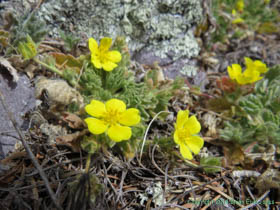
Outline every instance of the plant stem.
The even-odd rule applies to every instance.
[[[79,86],[78,82],[73,79],[71,79],[71,80],[65,77],[62,72],[55,67],[53,66],[51,66],[41,61],[35,57],[32,59],[37,63],[43,66],[54,73],[58,74],[59,76],[68,81],[69,84],[78,89],[81,89],[80,84]]]
[[[182,158],[177,152],[173,151],[172,154],[174,154],[174,155],[182,160],[188,165],[195,168],[199,168],[199,166],[186,159]]]
[[[88,173],[90,168],[91,158],[92,154],[90,153],[88,153],[87,160],[86,159],[86,164],[85,173]]]
[[[54,73],[58,74],[59,76],[63,77],[63,73],[56,68],[52,66],[48,65],[45,63],[34,57],[33,60],[37,63],[45,67]]]

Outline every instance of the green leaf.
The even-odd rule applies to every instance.
[[[91,154],[94,154],[98,149],[99,151],[100,146],[95,140],[92,136],[90,137],[85,136],[81,142],[81,146],[83,150]]]
[[[18,49],[18,50],[24,58],[24,59],[28,60],[31,59],[37,55],[37,47],[35,43],[29,35],[27,35],[26,40],[28,41],[24,42],[19,42]]]
[[[200,164],[203,168],[206,173],[213,173],[220,172],[221,170],[221,157],[202,157],[200,160]]]

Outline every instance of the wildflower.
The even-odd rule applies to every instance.
[[[239,12],[243,12],[244,6],[244,0],[238,0],[236,4],[236,8]]]
[[[243,20],[237,13],[235,9],[232,9],[232,15],[234,19],[232,20],[232,24],[239,24],[244,22],[244,18]]]
[[[177,115],[177,121],[176,119],[174,138],[175,143],[179,145],[180,149],[180,152],[184,158],[186,158],[190,160],[193,159],[192,153],[197,154],[198,154],[200,150],[203,146],[204,142],[202,138],[196,135],[200,132],[201,128],[201,126],[196,117],[194,116],[189,117],[189,110],[180,110]]]
[[[117,63],[121,61],[121,56],[120,52],[115,50],[113,51],[109,51],[110,48],[112,44],[112,39],[107,37],[103,37],[100,42],[100,46],[98,48],[98,44],[96,40],[92,38],[89,38],[89,48],[91,52],[91,61],[96,68],[99,69],[103,68],[106,71],[111,71],[115,68],[117,67]]]
[[[268,69],[265,63],[261,62],[260,60],[256,60],[254,61],[248,57],[243,58],[245,59],[245,64],[247,69],[251,69],[253,71],[258,71],[260,73],[265,73],[269,70]]]
[[[244,22],[244,19],[243,19],[239,17],[240,18],[234,18],[236,19],[232,20],[232,24],[239,24]]]
[[[111,140],[118,142],[130,139],[132,134],[130,126],[137,125],[140,121],[139,109],[132,108],[126,109],[126,105],[123,101],[116,99],[109,99],[105,104],[100,101],[96,100],[92,100],[91,103],[85,106],[85,111],[93,117],[86,118],[85,121],[88,126],[90,132],[97,135],[106,132]]]
[[[228,66],[227,71],[228,69],[229,76],[232,80],[236,80],[238,84],[243,85],[253,83],[263,78],[263,77],[260,76],[261,73],[265,73],[269,70],[268,69],[265,64],[258,60],[254,61],[247,57],[245,57],[245,62],[246,68],[243,73],[240,65],[238,64],[232,64],[232,67]]]

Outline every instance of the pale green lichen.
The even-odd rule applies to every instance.
[[[198,55],[199,48],[191,32],[191,26],[196,24],[202,18],[202,11],[199,0],[183,0],[179,1],[175,0],[141,0],[102,0],[98,1],[86,0],[77,1],[73,0],[49,0],[42,5],[39,11],[39,15],[54,26],[50,32],[54,35],[58,35],[59,28],[66,31],[71,31],[78,34],[75,35],[100,38],[106,36],[114,38],[120,35],[127,37],[128,46],[132,52],[136,52],[146,48],[160,58],[170,57],[169,53],[172,53],[172,61],[184,56],[188,58],[194,56]]]
[[[131,52],[132,58],[141,63],[151,65],[156,61],[160,66],[164,66],[179,62],[179,60],[191,58],[198,55],[199,51],[199,47],[193,35],[192,27],[197,24],[202,17],[202,9],[199,0],[113,0],[101,0],[97,1],[87,0],[45,0],[38,10],[37,15],[40,19],[45,21],[49,28],[49,35],[54,36],[59,36],[60,31],[70,32],[77,37],[81,37],[82,41],[86,42],[89,37],[93,37],[98,40],[105,36],[115,38],[118,36],[124,36]],[[28,9],[28,0],[22,0],[24,9]],[[178,66],[178,70],[183,68],[187,70],[184,66]],[[191,72],[186,74],[195,75]]]
[[[198,69],[197,67],[190,65],[184,65],[184,66],[180,71],[181,74],[189,77],[195,76]]]

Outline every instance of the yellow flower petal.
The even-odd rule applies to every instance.
[[[121,58],[121,53],[118,51],[111,51],[107,52],[105,56],[106,56],[107,59],[114,63],[116,63],[120,62],[122,57]]]
[[[180,152],[184,158],[189,159],[187,160],[192,160],[193,158],[193,157],[188,147],[184,144],[180,144],[179,147],[180,145]]]
[[[91,57],[91,61],[97,69],[101,69],[102,67],[101,61],[100,60],[98,56],[92,54]]]
[[[195,154],[198,154],[202,147],[203,147],[204,141],[201,137],[197,136],[192,136],[188,138],[188,140],[187,138],[185,142],[190,150]]]
[[[134,108],[129,108],[131,109],[127,109],[126,111],[122,113],[120,117],[119,122],[120,123],[127,126],[132,126],[137,124],[141,121],[140,120],[139,110]]]
[[[107,101],[105,105],[106,106],[106,110],[109,112],[114,110],[119,112],[121,113],[125,111],[126,110],[126,106],[124,102],[118,99],[111,99]]]
[[[228,66],[227,70],[230,78],[233,80],[234,80],[239,76],[237,75],[241,75],[242,71],[242,69],[240,65],[238,64],[232,64],[232,67]]]
[[[253,60],[248,57],[244,57],[246,68],[249,69],[253,67],[254,65],[254,64]]]
[[[245,79],[243,79],[245,82],[245,84],[253,83],[263,78],[261,77],[260,76],[260,72],[258,72],[255,68],[251,69],[253,68],[249,69],[246,69],[243,73],[243,78]]]
[[[177,115],[176,126],[178,128],[182,128],[187,120],[188,120],[189,116],[189,110],[180,110]]]
[[[97,41],[93,38],[89,38],[88,42],[90,51],[92,52],[90,53],[94,53],[98,52],[98,45]]]
[[[255,62],[254,60],[254,64],[255,66],[257,71],[261,73],[265,73],[269,70],[268,69],[265,63],[261,62],[260,60],[256,60]]]
[[[126,126],[122,126],[117,124],[112,126],[108,129],[108,135],[110,138],[112,140],[116,142],[120,142],[121,141],[130,139],[130,138],[132,134],[131,128],[130,128]]]
[[[105,37],[101,39],[99,49],[101,52],[108,51],[112,44],[112,39],[108,37]]]
[[[246,77],[242,74],[240,75],[238,75],[236,79],[237,83],[241,85],[244,85],[249,83],[250,82],[250,78]]]
[[[179,138],[178,134],[179,134],[177,129],[176,129],[173,136],[174,140],[175,143],[179,145],[179,141],[180,143]]]
[[[191,135],[199,133],[201,129],[201,126],[196,117],[197,116],[191,116],[186,122],[184,125],[184,129],[188,129],[188,130],[190,134]]]
[[[243,21],[245,20],[241,18],[237,18],[233,20],[232,19],[232,24],[237,24],[245,22]]]
[[[89,131],[92,133],[97,135],[100,134],[104,133],[107,129],[108,125],[103,121],[95,118],[86,118],[85,121],[88,126]]]
[[[108,60],[106,62],[102,63],[102,66],[105,71],[111,71],[118,66],[117,65],[117,64],[114,63]]]
[[[236,7],[239,12],[243,12],[244,6],[244,0],[238,0],[236,4]]]
[[[92,116],[95,117],[99,118],[99,117],[103,116],[106,111],[105,104],[97,100],[92,100],[91,103],[85,106],[85,111]]]

